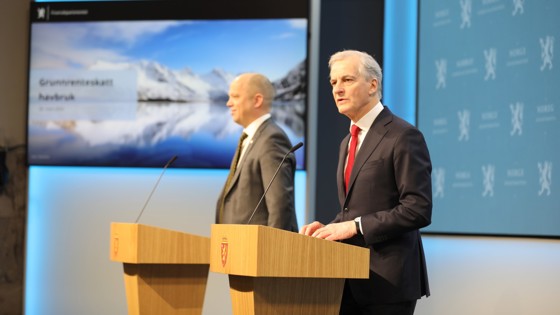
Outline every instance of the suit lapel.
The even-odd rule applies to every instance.
[[[350,134],[348,134],[342,141],[340,146],[338,163],[337,172],[337,183],[339,200],[344,200],[346,196],[344,185],[344,169],[350,138]]]
[[[245,161],[250,154],[254,146],[253,144],[256,142],[269,123],[270,119],[267,119],[261,124],[248,144],[244,150],[243,156],[239,162],[231,182],[230,186],[226,188],[225,194],[227,195],[233,186],[237,185],[236,184]]]
[[[378,146],[379,146],[389,129],[388,125],[392,120],[393,115],[386,106],[372,124],[356,156],[352,172],[350,176],[349,183],[348,195],[350,195],[354,182],[361,169],[365,163],[370,157]],[[346,142],[346,148],[345,153],[347,151],[348,139]],[[343,156],[343,164],[345,156]]]

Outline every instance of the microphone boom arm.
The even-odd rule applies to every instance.
[[[256,206],[247,222],[247,224],[249,224],[265,197],[267,192],[271,186],[276,176],[289,154],[294,152],[304,145],[300,142],[294,146],[286,153],[281,161],[267,186],[264,192]]]
[[[169,160],[163,168],[163,169],[147,199],[135,222],[137,224],[139,220],[142,215],[152,196],[158,186],[160,181],[166,170],[177,158],[177,154]]]

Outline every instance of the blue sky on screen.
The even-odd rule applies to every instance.
[[[99,60],[116,63],[129,63],[141,60],[150,60],[158,62],[173,70],[191,69],[194,73],[203,74],[218,68],[235,75],[241,72],[254,71],[263,73],[273,80],[283,76],[290,69],[305,59],[307,26],[305,19],[261,20],[246,20],[149,21],[90,22],[70,23],[49,23],[35,24],[32,41],[34,46],[31,67],[36,68],[85,68]]]

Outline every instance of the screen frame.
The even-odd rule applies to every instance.
[[[304,63],[305,71],[305,93],[303,119],[304,126],[303,133],[303,139],[307,141],[309,133],[310,82],[311,34],[311,0],[288,0],[281,3],[275,2],[270,3],[256,0],[247,0],[238,3],[233,1],[221,0],[199,1],[161,0],[143,0],[121,1],[111,0],[109,1],[75,1],[63,2],[57,1],[31,2],[29,11],[28,36],[28,41],[31,42],[32,34],[32,24],[37,23],[68,22],[84,22],[162,20],[239,20],[262,19],[280,19],[303,18],[307,20],[307,27],[305,36],[306,56]],[[40,163],[32,162],[29,155],[30,89],[31,60],[32,46],[28,45],[26,112],[26,153],[25,162],[27,166],[35,165],[40,166],[119,167],[160,167],[164,165],[113,165],[109,164],[95,165],[68,165],[64,163]],[[37,17],[36,10],[41,7],[47,7],[51,10],[65,10],[86,11],[87,15],[49,15],[48,20],[42,20]],[[307,147],[299,150],[303,152],[303,160],[297,170],[307,170],[309,154]],[[185,166],[177,168],[208,169],[227,169],[230,165],[221,167]],[[150,12],[148,18],[145,12]],[[171,168],[178,167],[170,164]]]

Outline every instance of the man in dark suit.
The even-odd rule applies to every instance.
[[[255,73],[246,73],[236,77],[230,86],[228,104],[233,120],[244,128],[242,133],[247,136],[241,142],[232,162],[230,173],[218,200],[216,212],[216,223],[235,224],[252,224],[265,225],[292,231],[298,231],[294,202],[294,179],[296,164],[295,157],[291,152],[280,168],[263,201],[255,212],[254,211],[259,201],[273,177],[284,156],[288,153],[292,145],[286,134],[271,118],[271,107],[275,92],[272,84],[265,76]]]
[[[341,305],[340,314],[392,314],[413,315],[417,299],[429,295],[426,263],[419,229],[431,223],[432,202],[430,157],[422,132],[394,114],[381,103],[382,72],[378,63],[369,55],[362,52],[349,50],[333,54],[329,62],[332,91],[336,105],[340,113],[351,119],[351,134],[345,137],[340,146],[337,181],[341,210],[330,224],[324,225],[316,221],[303,227],[299,233],[328,240],[341,240],[346,243],[370,248],[370,279],[346,279]]]

